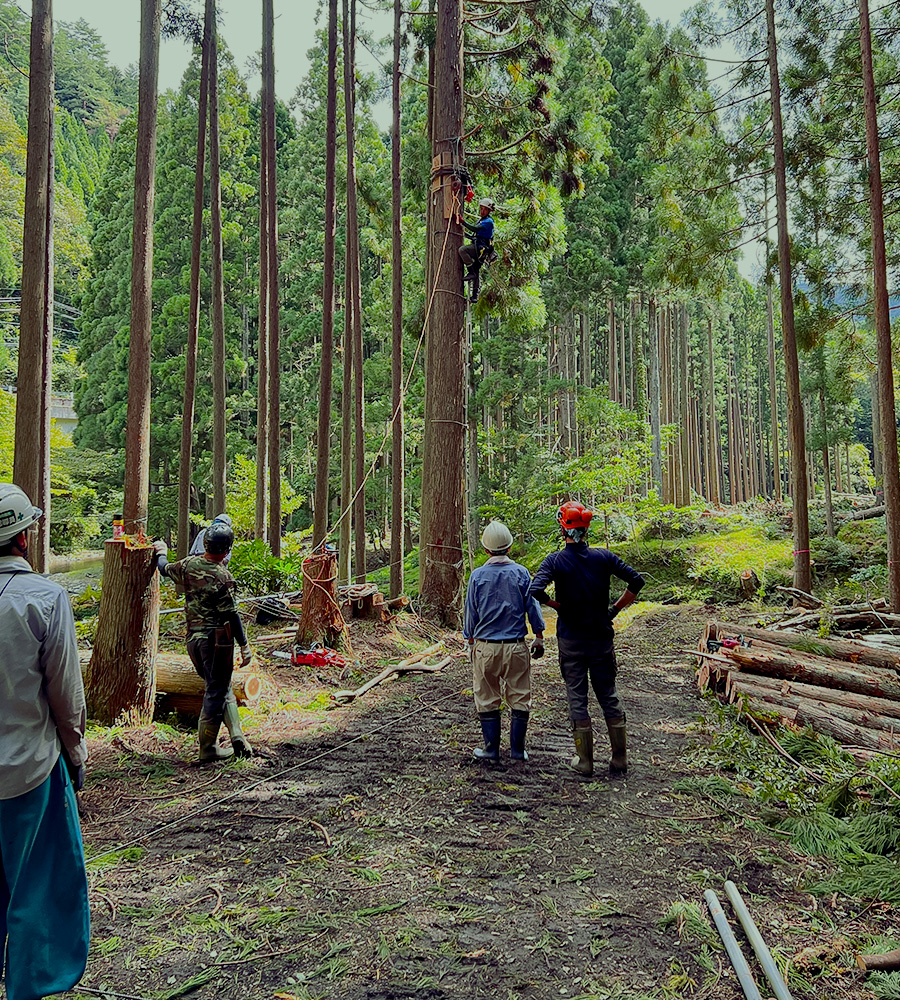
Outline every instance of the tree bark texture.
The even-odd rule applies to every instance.
[[[211,289],[212,381],[213,397],[212,430],[212,481],[213,505],[217,514],[225,511],[226,475],[226,406],[225,337],[222,216],[218,92],[218,37],[215,21],[216,13],[214,8],[210,37],[209,78],[209,118],[211,261]]]
[[[347,215],[346,237],[348,250],[347,301],[345,305],[351,315],[353,348],[354,476],[353,523],[354,535],[354,580],[358,585],[366,582],[366,533],[364,401],[363,339],[362,332],[359,227],[356,182],[355,127],[356,94],[355,89],[355,44],[356,0],[343,0],[343,30],[344,56],[343,60],[347,171],[346,185]]]
[[[401,222],[402,218],[401,154],[401,111],[400,88],[401,58],[401,0],[394,0],[394,41],[392,75],[392,135],[391,156],[392,190],[392,428],[391,473],[392,477],[390,571],[389,597],[393,599],[401,595],[404,588],[403,535],[405,500],[404,408],[403,403],[403,303],[402,280],[403,274]]]
[[[137,149],[135,180],[128,403],[126,433],[124,515],[126,536],[143,536],[148,510],[151,334],[157,90],[161,10],[161,0],[142,0]],[[155,686],[153,664],[158,638],[158,610],[159,588],[152,548],[129,549],[124,541],[106,543],[102,596],[90,676],[96,690],[93,715],[109,724],[121,716],[146,724],[151,721]]]
[[[105,543],[102,596],[94,647],[86,677],[86,692],[89,715],[107,726],[121,722],[134,725],[148,725],[152,720],[156,687],[154,663],[157,651],[158,638],[159,583],[154,552],[149,546],[130,548],[125,541],[111,540]]]
[[[454,628],[460,624],[463,563],[465,394],[465,305],[459,249],[463,241],[462,228],[456,217],[457,203],[450,218],[445,218],[443,186],[429,194],[428,237],[431,250],[431,271],[426,288],[426,309],[430,305],[427,328],[424,449],[421,510],[420,599],[421,613]],[[463,128],[462,0],[438,0],[435,46],[435,84],[432,128],[434,157],[444,153],[460,160]]]
[[[153,242],[157,124],[157,98],[161,5],[161,0],[141,0],[141,31],[138,114],[131,280],[131,310],[125,460],[124,506],[125,534],[138,534],[146,529],[149,491],[150,424]]]
[[[189,318],[185,356],[185,377],[179,473],[177,555],[180,560],[187,555],[190,545],[190,507],[191,497],[193,429],[195,407],[200,305],[200,270],[205,171],[206,138],[209,82],[209,65],[212,22],[215,15],[215,0],[206,0],[201,56],[200,87],[198,97],[198,120],[192,229]]]
[[[269,507],[268,542],[273,555],[280,558],[282,524],[281,501],[281,474],[280,451],[281,444],[280,391],[280,313],[276,161],[276,137],[273,0],[264,0],[265,19],[263,41],[268,53],[265,70],[264,102],[267,125],[268,156],[266,162],[267,176],[266,193],[268,201],[267,222],[268,334],[268,371],[269,379],[268,402],[269,407],[268,426]],[[331,360],[329,351],[329,385]]]
[[[661,416],[660,411],[660,343],[656,299],[650,297],[648,309],[648,327],[650,348],[649,355],[650,364],[649,371],[650,427],[652,442],[651,465],[651,479],[661,500],[663,491],[662,478]]]
[[[337,0],[329,0],[327,56],[326,131],[325,142],[325,221],[323,275],[323,314],[319,390],[319,401],[313,531],[313,548],[318,548],[326,539],[328,527],[328,499],[332,381],[335,263],[335,193],[337,101]]]
[[[795,329],[790,242],[788,227],[786,173],[774,6],[774,0],[766,0],[767,40],[774,150],[781,314],[788,410],[788,421],[791,451],[791,479],[792,483],[794,586],[809,593],[812,584],[809,547],[808,492],[803,410]]]
[[[37,526],[37,537],[30,547],[29,557],[34,569],[42,573],[49,570],[50,480],[50,401],[52,370],[53,308],[53,182],[54,84],[52,0],[34,0],[32,7],[29,77],[28,133],[23,244],[13,480],[45,514]]]
[[[254,533],[257,539],[267,538],[268,510],[268,396],[269,388],[268,355],[268,227],[269,200],[268,195],[268,121],[263,109],[263,101],[261,97],[260,118],[259,224],[259,277],[257,403],[256,470],[256,503]],[[266,63],[268,56],[265,45],[262,51],[263,68],[262,79],[266,79]],[[266,12],[263,7],[264,33]]]
[[[859,0],[860,30],[868,163],[869,201],[872,245],[874,306],[878,361],[877,370],[882,452],[882,474],[886,512],[887,558],[891,610],[900,611],[900,461],[898,457],[890,312],[888,292],[881,167],[868,0]]]
[[[324,551],[305,558],[302,565],[303,579],[303,592],[300,618],[296,636],[297,644],[306,649],[323,644],[335,648],[339,646],[345,625],[337,598],[336,579],[337,570],[336,555],[331,551]]]
[[[341,431],[340,478],[340,518],[338,544],[338,560],[337,575],[340,586],[350,584],[351,569],[352,514],[353,428],[353,329],[349,290],[348,286],[345,290],[344,321],[342,344]],[[345,275],[349,275],[351,267],[351,252],[350,239],[345,239]]]

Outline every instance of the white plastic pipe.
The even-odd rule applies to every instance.
[[[717,895],[713,890],[708,889],[703,893],[709,909],[745,996],[747,1000],[763,1000],[756,985],[749,967],[725,915]]]
[[[725,882],[725,891],[772,988],[774,994],[777,1000],[794,1000],[778,968],[734,882],[729,880]]]

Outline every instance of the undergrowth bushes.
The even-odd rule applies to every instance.
[[[714,789],[707,778],[688,779],[678,786],[685,791],[696,791],[716,800],[738,792],[758,805],[761,821],[769,831],[788,840],[794,849],[811,857],[826,858],[835,864],[830,875],[811,877],[806,890],[819,895],[838,893],[854,898],[900,903],[900,879],[896,870],[900,854],[900,760],[878,756],[861,764],[829,738],[806,730],[799,732],[779,728],[776,738],[791,761],[735,720],[732,709],[713,706],[722,717],[709,743],[695,751],[694,764],[712,766],[732,776],[732,782],[717,775]],[[695,788],[689,782],[707,782]]]

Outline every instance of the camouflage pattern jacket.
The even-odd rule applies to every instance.
[[[235,599],[236,581],[229,571],[220,563],[214,562],[201,555],[191,555],[171,564],[162,558],[159,561],[159,571],[184,589],[186,618],[188,634],[205,633],[230,623],[240,629],[232,634],[241,645],[245,641]]]

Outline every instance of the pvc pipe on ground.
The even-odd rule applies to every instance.
[[[715,924],[743,991],[746,1000],[763,1000],[745,958],[727,920],[717,895],[712,889],[706,889],[704,896]]]
[[[725,891],[771,986],[777,1000],[794,1000],[776,964],[734,882],[729,880],[725,882]]]

